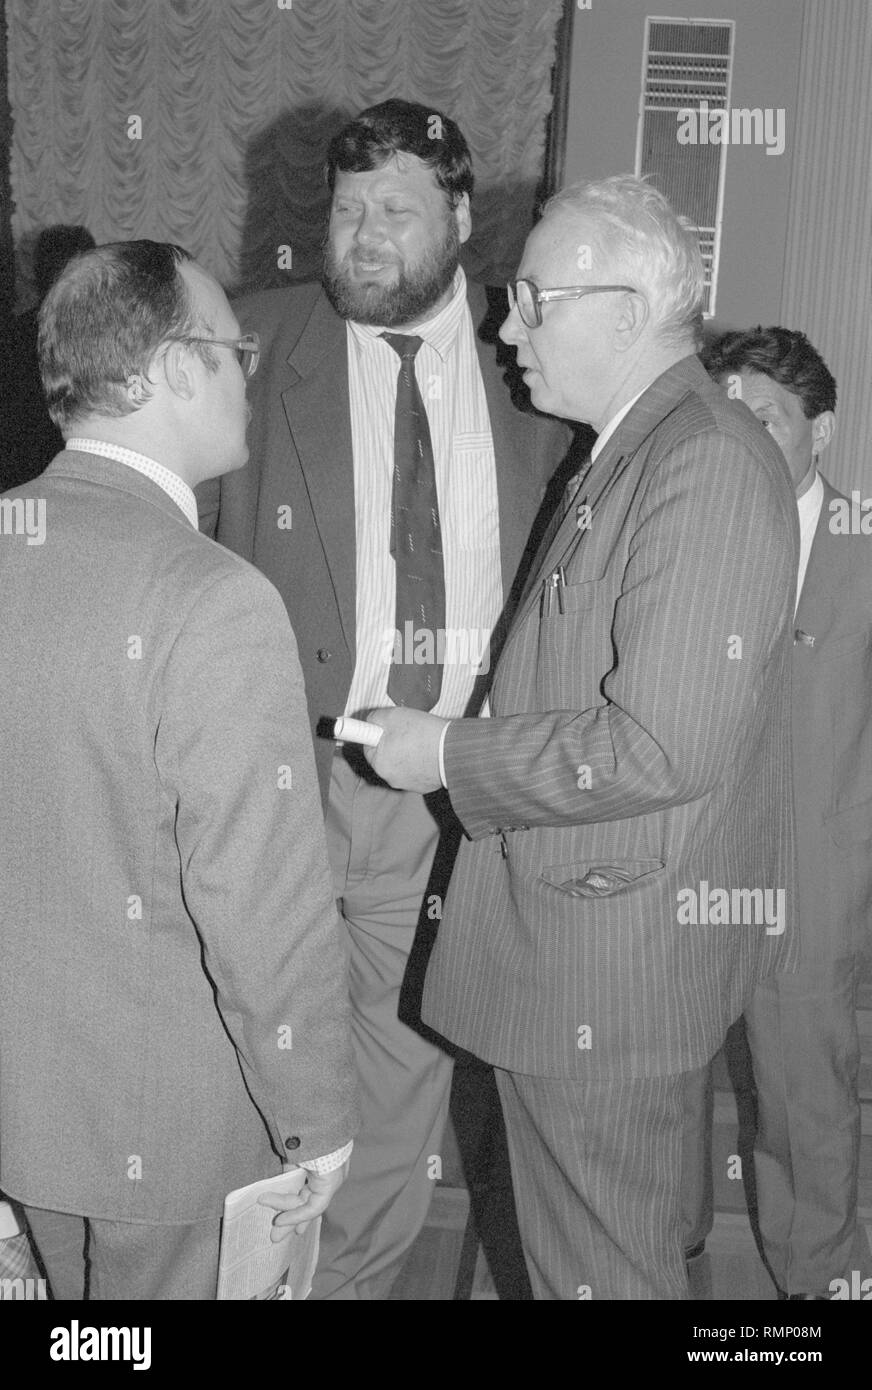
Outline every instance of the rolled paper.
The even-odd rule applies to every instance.
[[[340,716],[335,719],[333,737],[337,740],[348,741],[373,747],[379,744],[383,731],[382,727],[368,722],[344,716]]]

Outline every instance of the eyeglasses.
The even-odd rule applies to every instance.
[[[258,333],[250,333],[241,338],[232,340],[206,338],[195,336],[174,337],[168,340],[191,344],[203,344],[223,346],[233,349],[236,353],[238,362],[247,378],[253,376],[258,366],[260,351],[260,341]]]
[[[522,321],[527,327],[534,328],[542,324],[541,304],[549,300],[576,299],[592,294],[618,292],[636,292],[632,287],[621,285],[560,287],[539,289],[531,279],[522,279],[507,285],[510,309],[516,306]]]

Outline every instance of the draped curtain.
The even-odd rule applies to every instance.
[[[38,229],[60,222],[85,224],[99,242],[141,236],[185,245],[228,289],[261,287],[317,277],[328,196],[322,173],[326,142],[350,114],[393,95],[430,104],[456,118],[472,149],[476,176],[473,232],[465,264],[481,278],[503,280],[517,266],[542,170],[560,0],[7,0],[9,93],[13,124],[10,171],[21,308],[29,295],[29,247]]]

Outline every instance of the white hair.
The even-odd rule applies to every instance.
[[[595,227],[592,257],[610,281],[625,283],[640,291],[648,301],[656,333],[665,340],[679,342],[691,337],[696,341],[700,335],[704,274],[697,229],[687,218],[677,215],[664,195],[640,177],[619,174],[600,181],[570,185],[553,196],[543,207],[543,218],[561,216],[592,219]]]

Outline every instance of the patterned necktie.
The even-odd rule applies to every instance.
[[[428,419],[416,378],[414,360],[423,340],[414,336],[386,333],[382,335],[400,357],[395,414],[394,459],[391,520],[391,551],[396,567],[396,637],[387,693],[395,704],[429,711],[438,701],[441,688],[445,619],[445,593],[443,556],[433,453]]]

